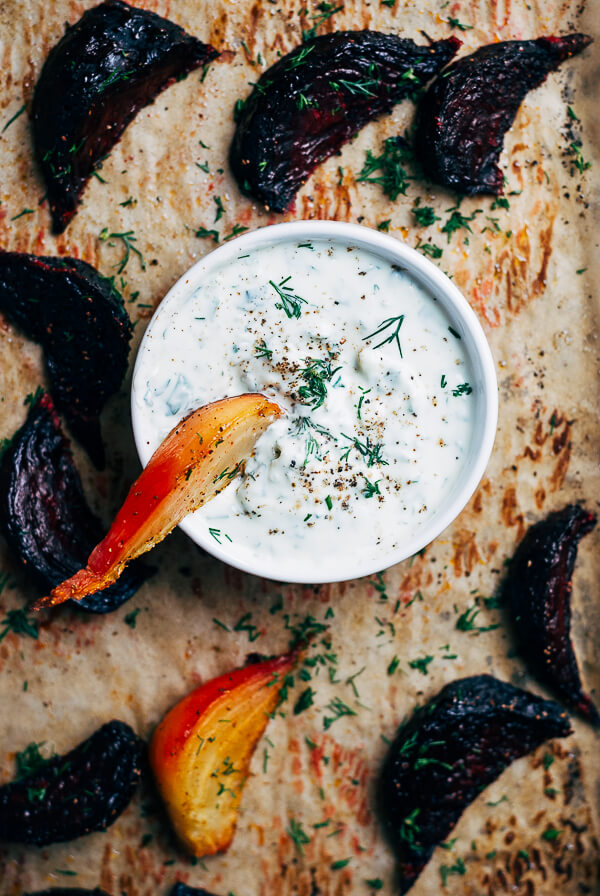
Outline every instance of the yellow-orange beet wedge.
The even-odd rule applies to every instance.
[[[239,669],[210,681],[193,691],[170,710],[156,729],[150,745],[150,762],[159,788],[177,835],[185,847],[195,856],[211,855],[227,849],[233,837],[243,788],[253,752],[266,727],[269,717],[278,704],[280,692],[297,659],[297,652],[292,653]]]
[[[249,455],[257,439],[282,412],[279,406],[259,394],[248,393],[209,404],[195,410],[177,424],[153,454],[148,464],[131,488],[107,535],[92,552],[85,568],[53,589],[50,595],[41,599],[32,606],[35,610],[59,604],[69,599],[79,600],[109,586],[118,578],[128,562],[150,549],[159,542],[187,515],[211,499],[233,479],[240,463]]]

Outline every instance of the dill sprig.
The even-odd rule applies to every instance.
[[[336,372],[341,369],[340,365],[332,370],[331,360],[326,361],[321,359],[305,358],[305,362],[308,366],[299,372],[307,384],[302,386],[298,390],[298,394],[303,403],[309,405],[314,409],[316,409],[323,405],[325,399],[327,394],[327,383],[331,381]]]
[[[0,624],[3,628],[0,632],[0,642],[10,633],[26,636],[37,639],[39,634],[38,623],[35,618],[28,617],[25,610],[21,609],[8,610],[6,618]]]
[[[410,178],[403,165],[412,158],[412,153],[403,137],[392,137],[385,140],[383,146],[383,151],[380,156],[375,156],[369,149],[367,151],[364,165],[356,179],[359,182],[375,183],[380,185],[384,193],[394,201],[400,194],[405,195]]]
[[[313,24],[311,28],[302,31],[302,39],[305,42],[315,37],[318,27],[336,13],[343,10],[343,5],[336,6],[332,3],[323,0],[323,2],[318,3],[316,7],[319,13],[308,18]]]
[[[141,252],[134,244],[137,240],[133,230],[121,233],[111,232],[105,226],[99,235],[99,239],[104,242],[108,242],[108,246],[114,246],[115,242],[109,242],[112,240],[117,240],[121,242],[124,248],[124,253],[119,263],[115,266],[119,275],[123,272],[129,261],[132,252],[138,256],[142,271],[146,269],[146,264]]]
[[[288,282],[292,279],[290,274],[276,285],[274,281],[269,280],[269,284],[274,288],[281,301],[275,304],[276,308],[285,312],[288,318],[299,318],[301,314],[301,303],[307,304],[307,301],[293,292],[293,287]]]
[[[366,341],[376,336],[395,325],[393,332],[392,332],[373,348],[375,349],[389,343],[396,342],[401,358],[403,357],[399,336],[399,332],[406,315],[398,315],[400,316],[389,318],[382,322],[374,332],[363,338],[362,341]]]
[[[361,441],[358,437],[351,437],[342,432],[342,436],[352,442],[342,453],[340,460],[347,461],[353,448],[357,450],[361,456],[365,459],[367,466],[370,467],[376,464],[383,465],[388,465],[388,463],[381,455],[381,451],[383,447],[382,443],[371,443],[369,435],[365,442]]]

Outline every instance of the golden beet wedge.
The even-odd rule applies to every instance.
[[[250,453],[260,435],[282,412],[278,406],[260,394],[249,393],[208,404],[192,412],[175,426],[153,454],[148,464],[131,488],[107,535],[91,553],[86,567],[53,589],[50,595],[32,605],[35,610],[59,604],[68,599],[79,600],[109,586],[118,578],[128,562],[146,552],[163,539],[187,515],[197,509],[225,488],[234,477],[239,465]],[[232,471],[223,477],[225,470]]]
[[[227,849],[233,837],[243,788],[253,752],[266,727],[270,715],[278,704],[281,689],[297,658],[295,652],[274,659],[247,666],[212,680],[196,689],[172,708],[156,729],[150,745],[150,763],[176,833],[187,850],[197,857],[214,854]]]

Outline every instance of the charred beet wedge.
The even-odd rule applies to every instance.
[[[94,831],[102,831],[112,824],[128,805],[139,782],[144,744],[127,724],[120,721],[113,721],[104,725],[72,751],[64,756],[55,756],[25,776],[0,788],[0,841],[33,844],[41,846],[71,840]]]
[[[425,46],[391,35],[366,30],[341,32],[313,38],[290,52],[262,75],[240,112],[230,152],[230,164],[242,191],[258,199],[269,209],[280,212],[289,207],[295,194],[318,164],[330,156],[372,119],[388,111],[435,75],[455,54],[462,42],[453,37]]]
[[[9,546],[42,589],[48,590],[76,572],[86,561],[92,549],[105,531],[87,504],[67,440],[61,430],[59,420],[49,396],[43,393],[33,404],[24,425],[14,436],[4,452],[0,466],[0,528]],[[131,597],[151,572],[138,562],[127,569],[120,580],[107,589],[77,603],[80,608],[93,613],[106,613],[115,610]]]
[[[567,715],[555,704],[487,675],[478,675],[448,684],[432,701],[417,710],[408,722],[401,727],[390,749],[382,770],[379,785],[379,802],[386,831],[398,857],[400,894],[407,893],[427,863],[435,847],[445,840],[465,809],[515,759],[535,749],[547,738],[567,736],[571,730]]]
[[[59,411],[64,414],[73,433],[85,448],[97,466],[103,467],[105,460],[98,417],[108,399],[119,390],[127,368],[132,326],[121,297],[110,282],[84,261],[72,258],[39,257],[25,254],[0,251],[0,310],[30,338],[38,342],[44,350],[52,394]]]
[[[570,602],[572,586],[571,582],[579,540],[593,529],[596,523],[596,516],[577,505],[568,505],[563,509],[550,515],[530,528],[519,545],[510,566],[504,587],[504,593],[510,609],[522,654],[540,680],[552,687],[568,705],[596,726],[600,725],[600,716],[589,696],[583,692],[576,659],[570,636]]]
[[[130,6],[120,0],[108,0],[86,12],[76,24],[69,28],[48,56],[36,85],[33,101],[33,128],[35,152],[46,184],[55,233],[61,233],[75,213],[80,196],[88,179],[117,142],[125,129],[140,109],[152,102],[159,93],[173,82],[216,57],[218,53],[171,22],[151,12]]]
[[[581,52],[593,40],[584,34],[573,34],[563,37],[544,37],[533,40],[500,42],[482,47],[472,54],[460,59],[447,69],[430,87],[420,103],[416,143],[416,154],[425,174],[435,182],[465,194],[501,194],[503,186],[503,175],[497,164],[503,145],[504,134],[511,126],[521,103],[528,92],[542,84],[548,74],[568,58]]]

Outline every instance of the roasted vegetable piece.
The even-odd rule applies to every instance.
[[[150,745],[150,760],[160,793],[165,801],[175,831],[186,848],[196,856],[210,855],[227,849],[233,837],[243,787],[248,774],[251,757],[273,711],[279,702],[280,692],[296,660],[296,654],[292,653],[239,669],[201,685],[171,709],[157,728]]]
[[[281,412],[278,406],[261,395],[250,393],[208,404],[192,412],[176,425],[155,451],[146,467],[132,486],[125,501],[107,535],[91,553],[86,567],[52,590],[51,595],[34,603],[33,609],[57,605],[68,599],[79,600],[107,587],[118,579],[126,564],[158,543],[187,515],[197,509],[228,485],[259,437]],[[232,472],[226,476],[220,475],[227,470]]]
[[[431,78],[454,56],[462,42],[453,37],[425,46],[391,35],[366,30],[341,32],[315,37],[296,48],[263,73],[240,112],[230,152],[231,167],[242,191],[258,199],[269,209],[280,212],[289,207],[295,194],[318,164],[333,154],[366,124],[379,115],[387,112]]]
[[[49,54],[36,85],[33,101],[33,132],[35,153],[45,181],[55,233],[62,233],[75,212],[86,182],[120,138],[125,129],[140,109],[152,102],[162,90],[194,69],[207,63],[218,55],[214,48],[199,41],[171,22],[151,12],[130,6],[120,0],[107,0],[86,12],[76,24],[70,27]]]
[[[126,371],[132,327],[121,297],[111,283],[86,262],[72,258],[39,257],[0,250],[0,310],[30,338],[39,343],[44,350],[50,383],[50,389],[59,411],[64,414],[73,433],[85,448],[97,466],[103,466],[105,458],[98,417],[108,399],[119,390]]]
[[[567,736],[571,730],[567,714],[555,704],[487,675],[479,675],[456,681],[443,688],[438,695],[416,711],[408,722],[401,727],[387,755],[379,782],[379,802],[384,827],[398,858],[400,894],[407,893],[427,863],[435,847],[445,840],[467,806],[515,759],[535,749],[547,738]]]
[[[42,393],[30,408],[26,422],[13,437],[3,454],[0,466],[0,529],[11,549],[42,589],[49,590],[80,569],[104,532],[103,526],[87,504],[68,443],[63,433],[50,396]],[[131,597],[150,574],[150,569],[138,562],[125,571],[120,580],[104,591],[80,601],[78,606],[92,613],[106,613],[115,610]]]
[[[111,721],[103,726],[68,754],[51,758],[35,771],[0,788],[0,841],[33,844],[40,846],[71,840],[94,831],[104,830],[115,821],[128,805],[139,782],[144,744],[127,724],[120,721]]]
[[[593,529],[596,523],[596,515],[577,505],[569,505],[531,527],[519,545],[511,562],[504,586],[504,594],[510,609],[521,652],[539,679],[553,688],[568,705],[596,726],[600,725],[600,716],[589,696],[583,692],[576,659],[570,636],[570,604],[573,572],[579,540]]]
[[[191,887],[178,881],[174,886],[170,892],[170,896],[215,896],[203,888]]]
[[[470,55],[457,60],[429,88],[420,102],[416,138],[416,154],[425,174],[437,183],[468,195],[483,193],[497,195],[503,191],[503,174],[497,164],[503,145],[504,134],[511,126],[521,103],[528,92],[542,84],[548,74],[568,58],[579,53],[591,42],[591,38],[582,34],[572,34],[562,37],[543,37],[533,40],[500,42],[482,47]]]

